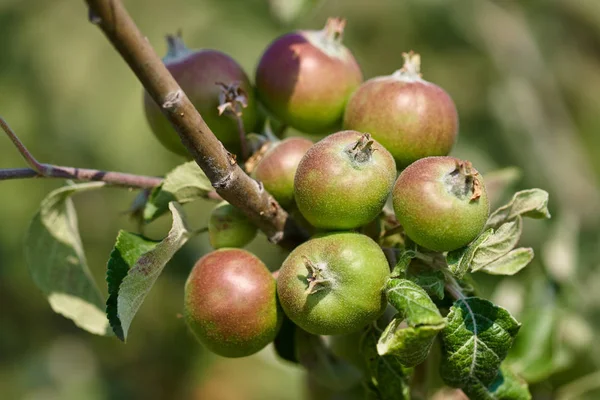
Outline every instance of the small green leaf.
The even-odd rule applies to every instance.
[[[493,230],[490,229],[485,231],[470,244],[462,248],[448,252],[446,256],[446,260],[450,271],[456,278],[461,279],[467,271],[468,272],[478,247],[484,242],[493,234]]]
[[[472,385],[468,385],[462,389],[471,400],[531,400],[531,395],[526,382],[512,372],[509,368],[502,364],[501,368],[493,382],[487,387],[483,386],[480,381],[474,381]]]
[[[444,292],[445,278],[442,271],[434,269],[425,263],[413,261],[406,271],[406,278],[417,284],[426,291],[428,295],[438,297],[441,301],[444,297]]]
[[[406,250],[401,253],[391,274],[392,277],[397,277],[401,276],[405,273],[409,266],[412,260],[415,258],[416,254],[413,250]]]
[[[393,319],[382,334],[377,345],[377,351],[380,356],[391,355],[405,367],[415,366],[423,362],[429,353],[432,344],[438,332],[444,328],[445,322],[439,311],[424,289],[412,281],[404,279],[389,279],[386,285],[386,289],[390,302],[399,312],[398,317]]]
[[[481,298],[472,297],[457,300],[451,308],[447,318],[447,326],[441,331],[442,345],[442,356],[441,375],[446,384],[454,387],[465,388],[478,383],[486,387],[490,385],[497,376],[501,363],[506,356],[519,329],[520,325],[510,314],[507,310]]]
[[[104,299],[89,270],[78,230],[77,215],[70,196],[77,193],[100,188],[106,185],[102,182],[93,182],[62,187],[53,191],[42,201],[40,209],[33,219],[28,229],[25,242],[25,258],[34,283],[47,297],[53,311],[71,319],[79,327],[95,334],[102,335],[110,334],[109,324],[103,311]]]
[[[519,240],[522,230],[522,218],[518,215],[515,219],[503,224],[480,244],[475,251],[470,268],[473,272],[483,268],[490,263],[505,255],[515,247]]]
[[[362,373],[357,367],[334,355],[326,345],[324,339],[320,336],[309,333],[297,327],[295,333],[295,341],[296,357],[300,364],[305,367],[309,375],[318,383],[332,390],[345,390],[350,388],[357,384],[362,379]]]
[[[436,336],[445,326],[445,322],[443,318],[441,323],[436,325],[425,325],[409,326],[404,323],[403,318],[394,318],[386,328],[382,334],[377,345],[377,351],[380,356],[392,355],[396,357],[401,364],[406,367],[412,367],[422,363],[427,357]]]
[[[534,259],[534,251],[530,248],[518,248],[513,250],[491,263],[484,267],[481,271],[494,275],[514,275],[528,265]]]
[[[413,369],[404,367],[397,357],[390,355],[379,356],[377,349],[377,344],[380,336],[375,327],[370,327],[365,333],[361,342],[361,350],[365,357],[367,364],[369,377],[366,384],[370,398],[375,398],[381,400],[410,400],[410,377]]]
[[[172,257],[187,241],[191,235],[186,226],[181,206],[177,203],[170,203],[169,207],[173,216],[173,222],[172,227],[166,238],[159,242],[152,241],[135,234],[121,231],[118,237],[107,266],[107,280],[109,288],[109,298],[106,303],[106,312],[114,333],[125,342],[130,325],[135,315],[166,264]]]
[[[415,283],[406,279],[389,279],[386,284],[385,288],[390,304],[396,308],[402,315],[409,326],[414,327],[421,325],[440,325],[444,320],[438,309],[425,291]]]
[[[143,214],[145,222],[150,222],[169,211],[169,203],[174,201],[182,204],[194,201],[201,198],[206,198],[208,193],[213,190],[212,184],[201,169],[194,161],[190,161],[179,166],[167,174],[162,184],[153,190],[146,204]]]
[[[486,228],[496,228],[504,223],[513,219],[519,216],[537,219],[546,219],[551,217],[547,207],[549,197],[546,191],[539,189],[530,189],[515,193],[511,201],[507,204],[499,208],[491,214],[486,224]]]

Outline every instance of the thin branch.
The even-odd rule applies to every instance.
[[[30,178],[56,178],[86,181],[102,181],[112,185],[133,188],[153,188],[161,184],[163,179],[158,177],[146,176],[117,172],[81,168],[58,166],[47,164],[40,164],[44,170],[43,175],[34,170],[29,168],[0,169],[0,181],[4,180]]]
[[[6,121],[0,116],[0,126],[4,131],[26,161],[35,172],[40,175],[44,175],[44,166],[36,160],[34,156],[32,155],[10,127]]]
[[[234,157],[225,149],[210,129],[154,51],[147,39],[141,33],[127,12],[120,0],[85,0],[90,9],[91,21],[97,24],[136,75],[148,93],[160,107],[179,135],[182,142],[209,179],[219,195],[246,214],[267,236],[271,242],[292,247],[305,237],[271,195],[245,173],[237,164]],[[285,244],[281,242],[284,238],[288,239]]]
[[[4,119],[0,116],[0,126],[4,131],[27,162],[33,168],[22,168],[0,169],[0,180],[47,177],[45,178],[57,178],[90,181],[103,181],[113,185],[128,187],[143,188],[152,188],[159,185],[162,181],[162,178],[99,170],[69,167],[59,166],[41,163],[33,156]]]

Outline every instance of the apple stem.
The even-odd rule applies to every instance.
[[[345,30],[346,20],[338,17],[329,17],[323,30],[324,34],[328,41],[338,43],[342,43],[344,28]]]
[[[396,78],[406,81],[417,81],[421,80],[422,76],[420,72],[420,55],[411,50],[407,53],[403,53],[404,63],[403,67],[392,74]]]
[[[187,55],[191,52],[190,51],[183,41],[182,35],[182,31],[180,29],[175,35],[171,34],[166,35],[165,38],[167,42],[167,53],[163,60],[164,62],[172,61]]]

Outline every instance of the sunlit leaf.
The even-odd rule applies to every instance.
[[[146,204],[143,214],[144,219],[147,223],[166,213],[169,209],[169,203],[174,201],[183,204],[206,197],[213,189],[212,184],[201,169],[194,161],[190,161],[179,166],[167,174],[162,184],[158,187],[154,188]]]
[[[504,223],[513,219],[519,216],[537,219],[544,219],[550,218],[550,214],[548,210],[548,201],[549,197],[547,192],[541,189],[536,188],[517,192],[509,203],[499,208],[491,214],[486,224],[486,228],[496,228]]]
[[[493,234],[493,230],[490,229],[485,231],[470,244],[462,248],[448,252],[446,256],[446,260],[450,271],[456,278],[461,279],[471,266],[472,261],[479,246]]]
[[[504,256],[514,248],[518,242],[520,238],[522,230],[522,219],[519,215],[514,220],[504,223],[480,244],[475,251],[470,267],[470,271],[476,271],[483,268],[492,262]]]
[[[25,258],[34,282],[44,293],[54,311],[72,320],[79,327],[95,334],[105,335],[110,333],[109,324],[103,311],[104,299],[89,270],[80,238],[76,212],[70,196],[77,193],[100,188],[106,185],[102,182],[95,182],[67,186],[54,190],[43,200],[39,211],[34,217],[29,227],[25,242]]]
[[[123,231],[119,233],[116,243],[109,260],[107,268],[107,280],[109,288],[109,298],[106,303],[106,313],[114,333],[125,342],[132,320],[166,264],[180,248],[184,245],[191,235],[187,228],[181,208],[177,203],[171,203],[169,207],[173,216],[173,222],[172,227],[166,238],[159,242],[152,241],[139,235]]]
[[[482,272],[494,275],[513,275],[515,274],[527,266],[534,258],[534,251],[530,248],[518,248],[513,250],[481,269]]]

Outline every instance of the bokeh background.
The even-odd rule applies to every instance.
[[[476,275],[483,294],[508,308],[524,325],[510,357],[514,369],[529,380],[535,399],[600,399],[600,347],[597,340],[600,323],[600,2],[594,0],[367,0],[272,0],[126,0],[125,5],[161,56],[166,51],[163,35],[181,29],[190,48],[217,48],[232,55],[251,76],[262,51],[274,37],[296,28],[320,29],[328,16],[344,16],[348,21],[344,42],[353,51],[367,77],[391,73],[402,66],[402,52],[412,49],[422,54],[423,77],[445,88],[456,102],[460,117],[460,138],[453,155],[469,159],[484,173],[516,165],[523,174],[514,189],[540,187],[550,192],[551,222],[526,221],[522,244],[536,249],[534,264],[514,277],[502,279]],[[248,399],[307,399],[303,371],[276,359],[271,348],[247,359],[229,360],[210,355],[189,335],[180,316],[184,281],[195,260],[209,249],[206,237],[195,238],[170,262],[135,319],[127,343],[86,333],[53,311],[31,280],[23,257],[23,240],[28,224],[46,193],[64,183],[56,180],[0,181],[0,392],[5,399],[161,399],[190,398],[219,400]],[[88,23],[84,1],[0,0],[0,113],[41,162],[160,176],[183,161],[163,149],[150,133],[143,116],[140,84],[98,29]],[[82,194],[75,198],[83,241],[91,271],[105,292],[105,265],[119,229],[135,229],[125,213],[136,194],[119,188]],[[276,269],[285,254],[260,236],[249,247]],[[0,135],[0,169],[25,165],[8,140]],[[211,203],[199,202],[186,207],[197,228],[204,226]],[[147,233],[158,239],[168,230],[168,217],[151,224]]]

